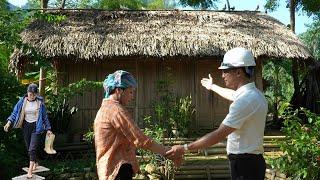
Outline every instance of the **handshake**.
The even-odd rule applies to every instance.
[[[171,147],[167,147],[165,148],[165,152],[164,156],[169,159],[172,160],[175,166],[178,167],[182,164],[183,158],[183,156],[188,149],[187,146],[187,144],[183,145],[184,146],[180,145],[176,145]]]

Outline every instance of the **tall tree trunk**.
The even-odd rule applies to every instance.
[[[299,79],[298,75],[299,71],[298,61],[294,59],[292,61],[292,74],[294,86],[294,90],[297,91],[299,90]],[[291,29],[295,34],[295,14],[296,4],[296,0],[290,0],[290,6],[289,4],[290,10],[290,25]]]
[[[230,5],[229,0],[225,0],[227,1],[227,8],[229,12],[230,10]]]
[[[64,9],[65,5],[65,1],[67,0],[62,0],[60,8],[63,9]]]
[[[48,6],[48,1],[50,0],[41,0],[41,7],[42,9],[46,9]]]

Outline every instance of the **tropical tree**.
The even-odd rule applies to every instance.
[[[24,11],[11,11],[8,3],[4,0],[0,0],[0,83],[1,81],[0,89],[1,93],[0,94],[1,103],[0,107],[1,111],[0,116],[0,127],[3,127],[6,122],[6,120],[10,114],[14,105],[18,101],[18,97],[22,95],[26,91],[17,80],[16,77],[9,73],[7,68],[8,66],[10,54],[12,53],[15,46],[22,46],[19,34],[25,26],[27,22],[24,15]],[[0,163],[6,166],[0,166],[0,175],[1,179],[9,179],[18,174],[16,165],[22,161],[24,149],[22,142],[22,138],[21,134],[17,131],[11,131],[8,133],[6,133],[2,129],[0,132]]]
[[[285,107],[292,97],[293,91],[292,77],[290,75],[291,73],[290,62],[286,60],[281,60],[271,59],[264,65],[263,72],[263,77],[267,82],[268,86],[265,93],[266,96],[269,104],[269,110],[273,115],[273,122],[277,125],[275,126],[280,126],[281,122],[279,121],[279,117],[282,113],[283,106],[284,107]]]
[[[217,8],[216,3],[219,1],[217,0],[179,0],[179,4],[181,4],[183,6],[190,6],[195,8],[204,9],[213,8]],[[226,2],[229,4],[229,1]]]
[[[174,1],[166,0],[54,0],[50,1],[46,0],[28,0],[28,4],[29,8],[45,8],[49,7],[58,8],[93,8],[113,10],[121,9],[123,10],[130,9],[134,10],[149,9],[149,10],[156,9],[172,9],[178,6],[190,6],[194,8],[201,9],[216,8],[216,4],[219,0],[172,0]],[[227,4],[230,2],[227,0]]]
[[[290,15],[290,27],[293,32],[295,32],[295,13],[301,10],[306,13],[310,16],[319,12],[320,8],[320,5],[319,0],[285,0],[289,9]],[[298,61],[296,60],[292,60],[292,75],[293,79],[294,87],[295,90],[299,89],[299,74],[298,70],[299,68]],[[265,8],[271,11],[272,11],[276,10],[279,6],[280,2],[280,0],[266,0]]]
[[[41,6],[41,1],[37,0],[28,0],[27,3],[28,9],[39,9]]]
[[[308,27],[307,31],[300,36],[301,38],[309,48],[310,49],[312,53],[315,58],[315,59],[320,60],[320,17],[316,17],[313,23],[309,24]]]
[[[67,8],[75,8],[73,9],[82,8],[94,8],[98,9],[117,10],[124,9],[122,10],[130,9],[134,10],[147,9],[161,9],[172,8],[172,7],[171,3],[167,3],[163,0],[55,0],[51,1],[41,0],[28,0],[28,4],[29,8],[33,9],[34,8],[47,8],[45,7],[60,8],[62,9]]]
[[[2,70],[6,71],[9,57],[13,50],[15,46],[22,46],[19,33],[20,33],[29,21],[29,19],[25,16],[25,12],[20,10],[14,11],[10,11],[8,3],[4,0],[0,0],[0,7],[1,5],[0,14],[0,62],[1,70]]]

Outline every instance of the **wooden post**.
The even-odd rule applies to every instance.
[[[46,73],[44,68],[40,68],[40,72],[39,83],[39,90],[40,96],[44,97],[45,99],[45,75]]]
[[[135,120],[138,125],[140,125],[138,124],[142,122],[139,122],[139,87],[137,87],[136,88],[136,93],[135,108]],[[137,58],[135,61],[135,73],[136,79],[138,83],[138,86],[139,86],[139,63]]]

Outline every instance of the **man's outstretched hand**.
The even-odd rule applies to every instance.
[[[180,166],[183,160],[183,156],[185,152],[183,146],[179,145],[174,145],[176,146],[172,146],[172,148],[168,151],[166,153],[166,157],[172,160],[177,167]]]
[[[208,78],[202,78],[201,82],[202,86],[209,90],[210,90],[213,83],[213,80],[210,73],[208,76]]]

